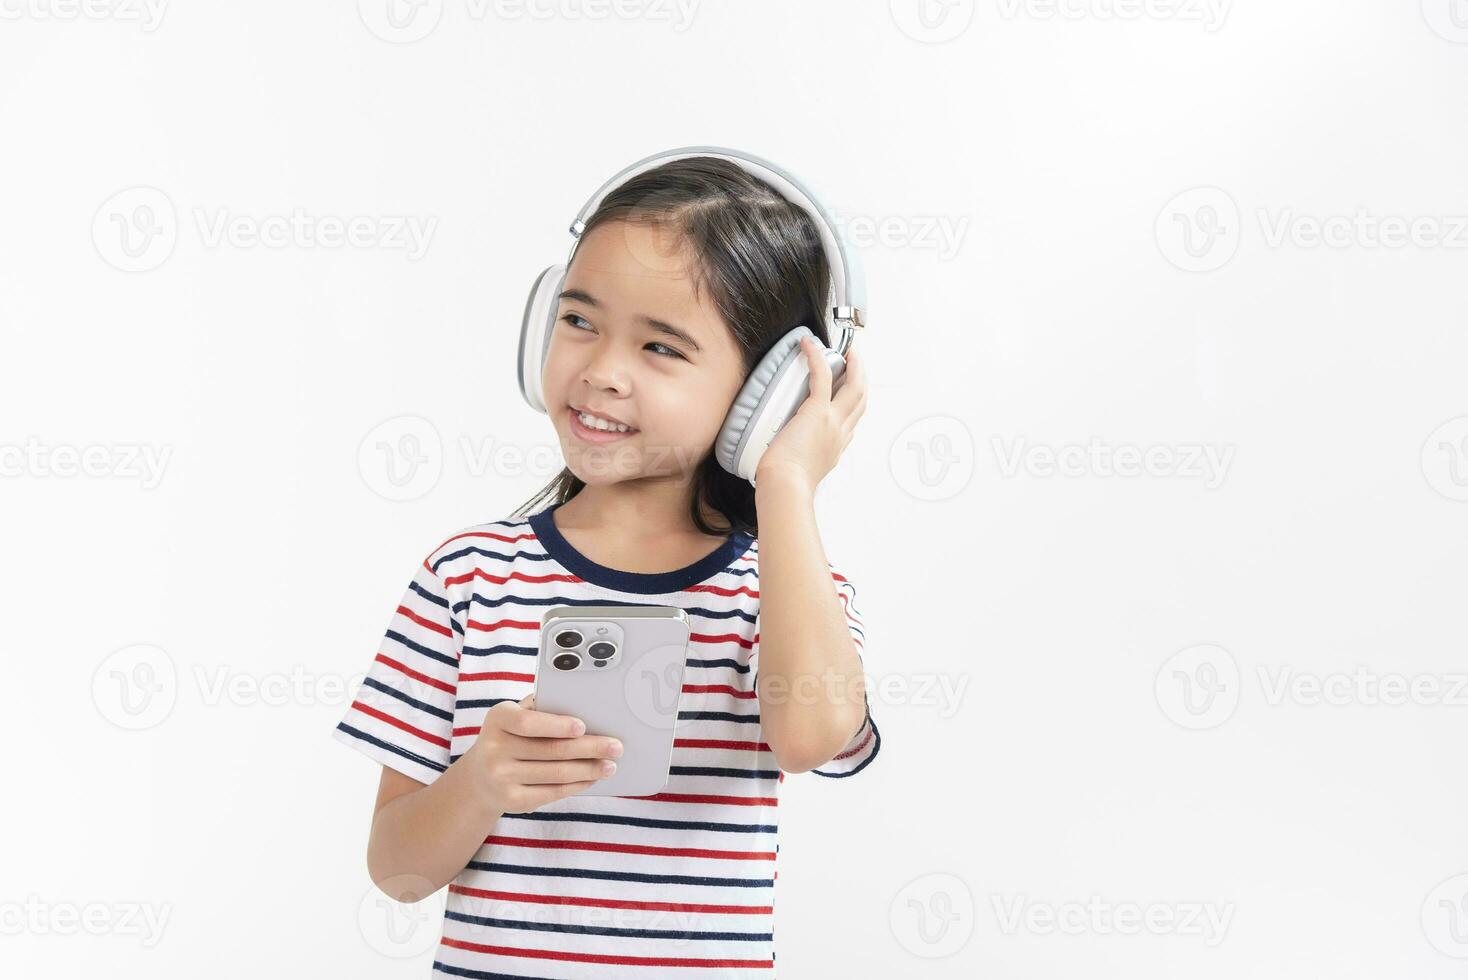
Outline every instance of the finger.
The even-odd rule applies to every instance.
[[[801,342],[802,350],[806,358],[809,371],[810,381],[809,397],[819,404],[829,403],[831,399],[831,373],[822,353],[821,345],[812,337],[804,337]]]
[[[520,706],[528,710],[534,710],[534,706],[535,692],[533,691],[519,702]]]
[[[610,760],[586,760],[549,761],[522,760],[510,769],[511,778],[521,785],[534,785],[588,781],[594,781],[610,775],[615,771],[615,763]],[[610,772],[606,769],[608,765],[613,767]]]
[[[582,792],[596,784],[598,779],[577,782],[558,784],[545,784],[528,787],[524,791],[528,801],[523,810],[529,812],[556,801]]]
[[[863,358],[859,357],[854,341],[845,354],[846,367],[843,373],[840,387],[832,401],[834,407],[840,409],[843,415],[851,412],[856,402],[862,398],[866,389],[866,378]]]
[[[511,734],[537,738],[563,738],[579,736],[585,734],[585,725],[580,719],[569,715],[564,715],[533,709],[508,712],[502,729]]]
[[[512,735],[507,751],[511,757],[524,760],[615,759],[622,755],[623,747],[619,740],[610,736],[584,735],[576,738],[528,738]]]

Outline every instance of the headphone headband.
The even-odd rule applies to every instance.
[[[864,278],[857,253],[811,189],[788,171],[762,158],[730,148],[710,146],[688,146],[663,151],[644,158],[624,168],[601,186],[579,211],[569,229],[574,239],[566,266],[574,255],[587,221],[608,194],[627,180],[664,163],[691,157],[709,156],[726,160],[739,166],[752,176],[768,183],[785,198],[808,213],[817,227],[830,272],[830,287],[825,315],[829,334],[832,327],[840,334],[829,337],[833,349],[844,355],[854,335],[854,329],[864,326],[866,300]]]

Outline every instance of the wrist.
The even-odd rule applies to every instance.
[[[755,492],[757,503],[761,497],[778,497],[783,499],[793,496],[814,498],[815,486],[807,474],[800,470],[788,467],[779,468],[757,469],[755,479]]]

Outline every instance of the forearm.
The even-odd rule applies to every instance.
[[[450,765],[436,781],[392,800],[378,811],[372,824],[368,852],[369,875],[384,892],[398,901],[414,902],[450,883],[472,858],[502,814],[466,764],[467,755]]]
[[[861,662],[846,622],[845,611],[836,593],[814,513],[813,490],[767,477],[757,482],[756,496],[759,519],[760,599],[760,649],[757,685],[764,736],[784,770],[799,772],[832,759],[860,728],[865,718],[865,689]]]

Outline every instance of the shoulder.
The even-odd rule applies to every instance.
[[[496,561],[511,561],[524,546],[525,542],[535,540],[528,517],[512,517],[463,527],[441,536],[423,558],[423,567],[441,577],[467,567],[477,566],[485,560]]]

